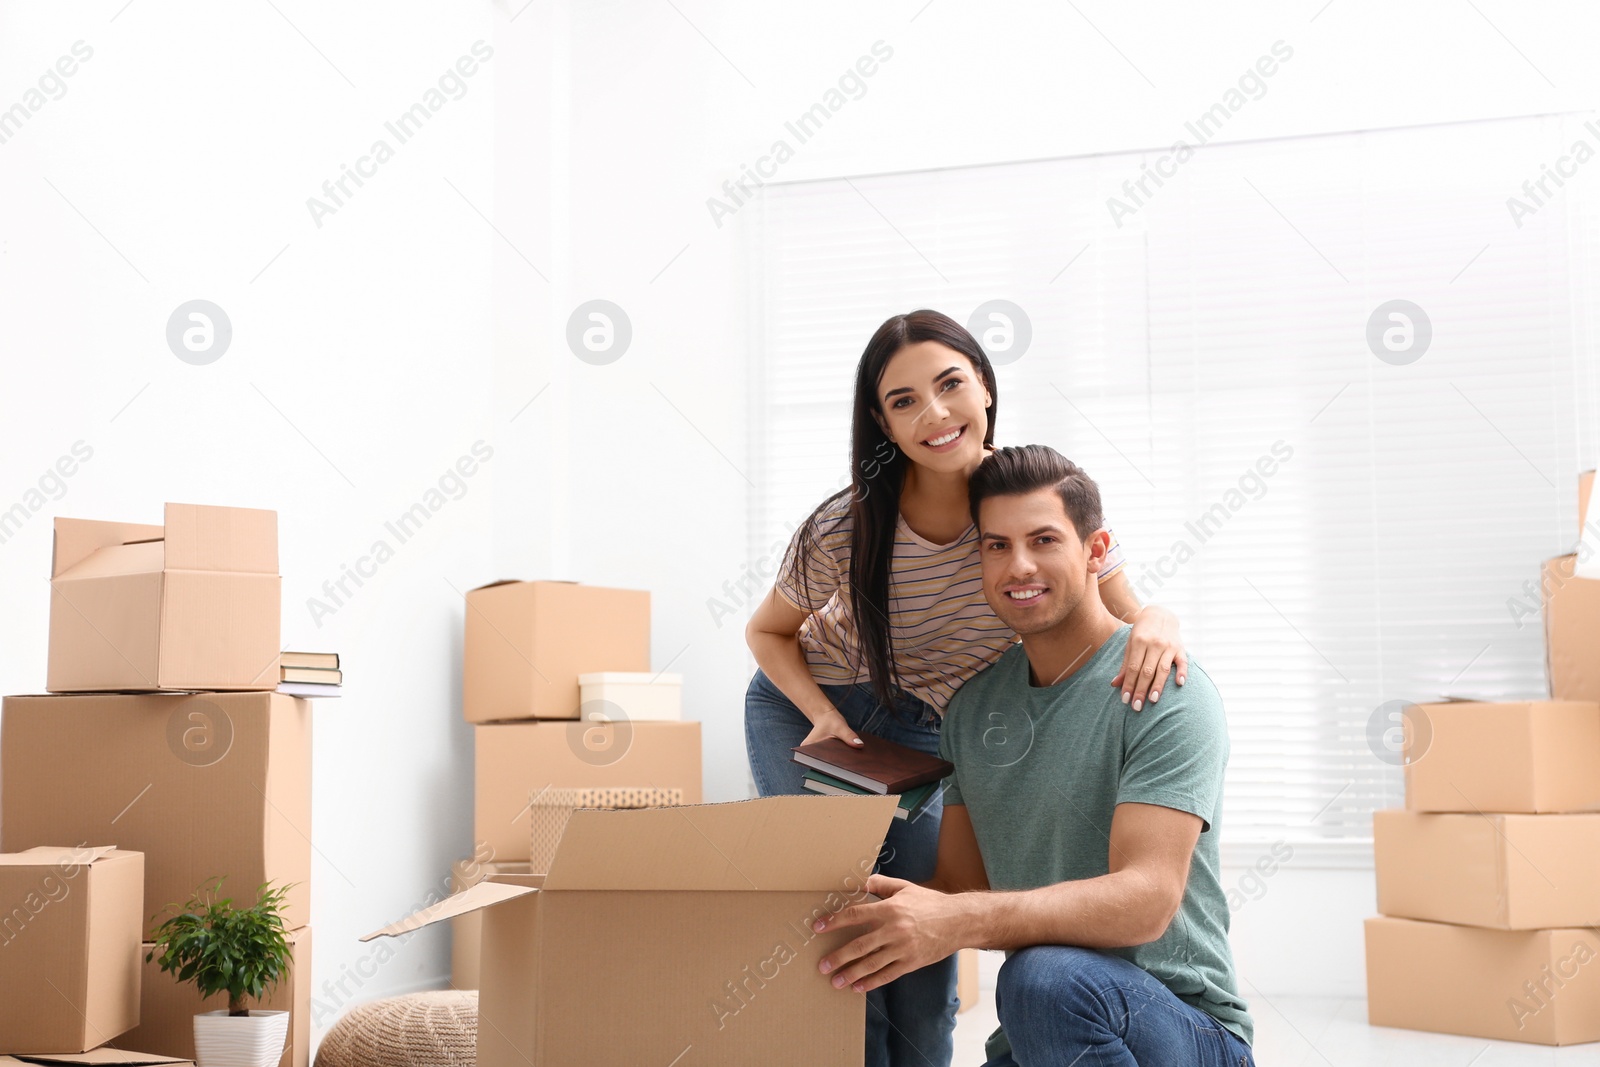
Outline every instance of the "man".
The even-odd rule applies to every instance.
[[[874,874],[867,888],[883,900],[854,905],[820,920],[816,928],[862,925],[867,931],[820,962],[836,987],[862,993],[967,946],[1007,950],[995,997],[1002,1028],[988,1040],[989,1067],[1252,1065],[1253,1024],[1236,989],[1216,841],[1228,744],[1221,699],[1208,677],[1191,661],[1186,683],[1132,713],[1109,683],[1119,668],[1129,628],[1102,606],[1095,579],[1109,548],[1097,486],[1083,471],[1046,446],[1001,448],[970,478],[970,503],[979,532],[985,598],[1022,640],[955,694],[942,723],[941,753],[957,767],[947,786],[935,876],[923,885]]]

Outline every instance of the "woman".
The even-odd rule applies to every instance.
[[[760,795],[801,793],[803,768],[791,761],[791,748],[832,736],[857,745],[862,731],[936,754],[941,711],[962,683],[996,659],[1016,638],[987,606],[981,584],[977,534],[968,507],[967,478],[992,447],[997,391],[993,369],[981,347],[967,330],[944,314],[925,309],[887,319],[870,340],[857,367],[852,432],[852,486],[825,500],[796,532],[772,590],[753,614],[745,635],[759,666],[746,697],[747,749]],[[868,992],[866,1067],[944,1067],[950,1063],[955,1006],[953,957]],[[1114,538],[1110,565],[1098,578],[1107,608],[1134,624],[1122,670],[1114,681],[1134,710],[1156,699],[1174,662],[1180,686],[1187,672],[1174,616],[1163,609],[1140,606],[1124,573]],[[916,818],[892,823],[878,871],[920,882],[933,875],[942,803],[935,800]]]

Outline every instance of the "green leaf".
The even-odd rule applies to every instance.
[[[146,958],[156,957],[159,969],[175,975],[180,982],[193,982],[204,998],[227,991],[231,1006],[247,997],[260,1001],[281,979],[290,964],[292,952],[280,911],[290,886],[275,887],[265,881],[258,889],[256,902],[248,907],[235,907],[231,898],[218,897],[224,878],[218,877],[203,883],[181,910],[158,925],[153,936],[154,944]]]

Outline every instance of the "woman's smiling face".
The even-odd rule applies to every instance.
[[[965,355],[937,341],[921,341],[903,347],[887,362],[878,385],[879,424],[902,452],[915,463],[938,472],[969,470],[983,458],[988,426],[988,408],[991,399],[983,381]]]

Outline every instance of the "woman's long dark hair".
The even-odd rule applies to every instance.
[[[820,551],[822,516],[848,495],[851,521],[850,604],[860,643],[861,663],[869,672],[873,693],[880,704],[894,710],[898,679],[894,664],[894,641],[890,626],[890,581],[900,497],[908,462],[873,416],[883,414],[878,397],[880,379],[891,358],[907,345],[928,341],[938,342],[966,356],[991,396],[984,442],[992,445],[999,395],[992,366],[981,346],[967,329],[943,313],[925,309],[891,317],[878,328],[866,346],[858,364],[854,391],[851,451],[851,485],[826,499],[813,511],[797,533],[795,558],[804,584],[808,562]]]

